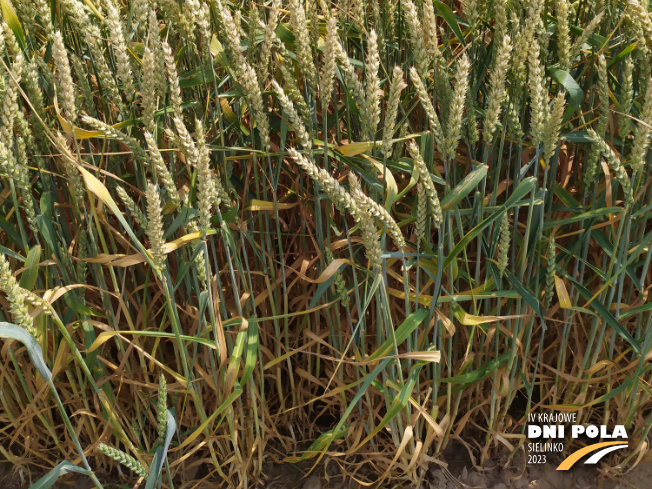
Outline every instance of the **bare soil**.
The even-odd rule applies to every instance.
[[[612,470],[605,466],[593,467],[578,465],[569,471],[561,472],[555,470],[557,465],[554,461],[543,465],[520,466],[517,456],[506,470],[498,461],[490,461],[485,468],[475,469],[468,456],[457,450],[448,450],[444,455],[445,464],[431,466],[425,481],[417,489],[620,489],[652,489],[652,461],[643,461],[628,473],[618,476],[611,475]],[[280,464],[268,463],[265,468],[264,479],[257,485],[257,489],[364,489],[370,481],[366,480],[361,484],[352,477],[345,476],[336,462],[327,459],[311,471],[312,465],[310,461],[299,464]],[[31,481],[24,473],[22,478],[5,462],[0,462],[0,489],[26,489],[39,478],[33,474]],[[118,474],[111,474],[107,479],[105,489],[142,489],[143,485]],[[92,489],[93,485],[88,479],[71,476],[55,485],[54,489]],[[178,489],[216,489],[216,480],[182,484]],[[393,481],[374,487],[408,487]]]

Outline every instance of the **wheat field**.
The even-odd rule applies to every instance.
[[[224,487],[254,488],[267,462],[332,459],[343,473],[377,487],[418,487],[453,439],[466,446],[478,466],[500,453],[510,459],[525,451],[525,425],[529,412],[575,412],[580,423],[625,425],[630,447],[606,460],[614,474],[631,468],[648,455],[651,425],[652,259],[652,206],[650,137],[652,130],[652,14],[640,0],[491,0],[441,1],[211,0],[1,0],[0,75],[0,451],[10,471],[34,489],[47,488],[70,472],[90,478],[99,489],[118,476],[124,487],[198,487],[188,469],[201,467],[199,479]]]

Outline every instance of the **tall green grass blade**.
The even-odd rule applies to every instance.
[[[56,483],[61,476],[71,473],[78,473],[84,475],[89,475],[91,472],[75,465],[67,461],[65,461],[60,463],[37,481],[29,487],[32,489],[49,489]]]
[[[147,489],[154,489],[159,481],[160,475],[167,456],[167,454],[172,438],[175,434],[177,425],[173,415],[168,409],[167,414],[167,420],[165,437],[163,445],[156,450],[154,457],[150,466],[150,470],[145,487]]]
[[[615,330],[632,348],[637,355],[641,354],[640,346],[634,337],[630,334],[604,305],[588,290],[581,284],[569,276],[567,277],[576,288],[580,294],[587,302],[586,306],[590,307],[595,310],[596,314],[600,318]]]

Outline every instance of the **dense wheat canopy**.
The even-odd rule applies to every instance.
[[[647,4],[634,0],[571,2],[567,0],[363,1],[272,0],[260,3],[219,0],[3,0],[0,33],[0,333],[0,452],[27,483],[61,463],[75,465],[100,488],[115,466],[148,487],[195,487],[193,478],[236,487],[253,487],[267,461],[317,459],[325,452],[344,471],[372,484],[419,485],[453,439],[465,443],[478,465],[500,452],[510,458],[524,451],[527,414],[552,410],[576,412],[581,423],[626,425],[630,447],[607,460],[628,469],[646,454],[652,420],[650,383],[652,216],[650,136],[652,131],[652,20]]]

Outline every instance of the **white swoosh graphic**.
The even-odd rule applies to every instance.
[[[611,452],[620,449],[625,448],[629,445],[617,445],[613,446],[607,447],[600,450],[591,456],[584,464],[595,464],[599,462],[604,456]]]

